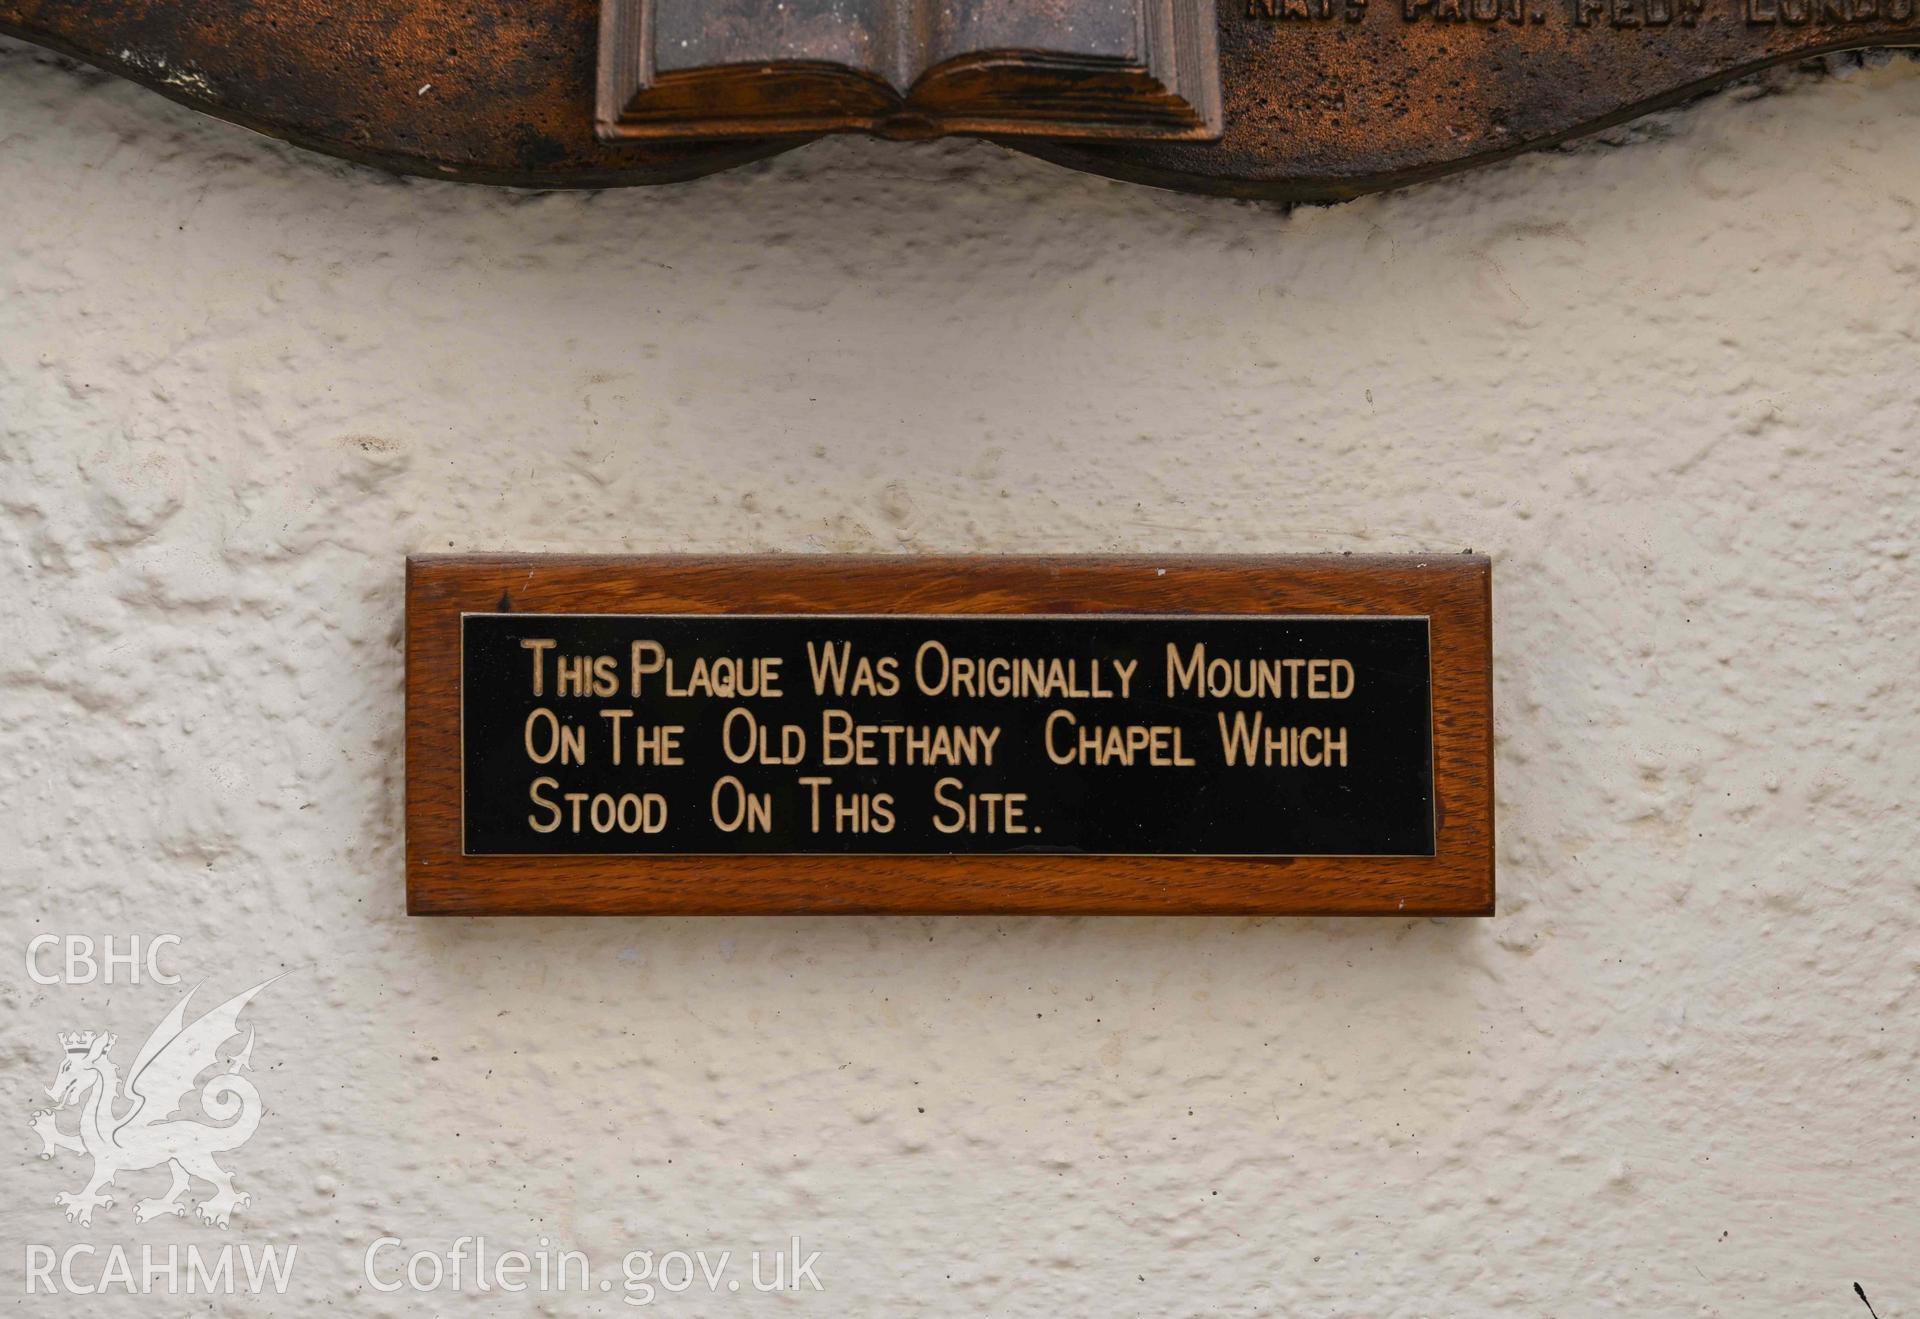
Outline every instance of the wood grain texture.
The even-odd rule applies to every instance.
[[[1034,558],[751,557],[741,558],[522,556],[414,556],[407,571],[407,901],[410,914],[689,914],[907,913],[1492,915],[1494,909],[1490,562],[1478,555],[1409,556]],[[1073,613],[1426,615],[1431,619],[1433,737],[1437,846],[1434,857],[780,856],[463,856],[460,833],[460,615],[464,612],[603,613]]]

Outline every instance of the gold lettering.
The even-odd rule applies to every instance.
[[[543,659],[545,651],[558,644],[554,638],[527,638],[521,640],[520,644],[522,648],[533,652],[532,685],[532,696],[539,697],[543,695]]]
[[[634,713],[630,708],[618,708],[599,710],[600,717],[608,720],[612,726],[610,730],[611,763],[618,767],[622,762],[622,735],[623,721]]]
[[[655,640],[636,640],[631,646],[630,670],[631,676],[630,695],[637,698],[642,694],[643,676],[659,672],[665,667],[666,657],[664,647]]]
[[[553,789],[558,787],[558,781],[550,777],[542,776],[532,781],[529,794],[535,805],[546,808],[551,814],[549,822],[543,824],[532,815],[528,815],[528,824],[534,831],[542,833],[551,833],[559,827],[561,820],[561,813],[557,804],[541,795],[542,788]]]

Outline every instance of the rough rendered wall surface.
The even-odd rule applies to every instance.
[[[1338,208],[1297,210],[1179,197],[1078,176],[983,146],[817,145],[760,168],[666,190],[539,196],[395,180],[272,144],[16,45],[0,51],[0,805],[0,1291],[8,1314],[71,1313],[68,1297],[24,1294],[30,1245],[298,1245],[287,1294],[217,1302],[227,1314],[625,1313],[620,1295],[377,1294],[360,1280],[370,1242],[572,1248],[615,1267],[625,1251],[819,1249],[820,1294],[658,1293],[677,1313],[1819,1316],[1920,1315],[1920,861],[1919,531],[1920,69],[1906,63],[1719,97],[1616,139]],[[1496,556],[1500,913],[1494,920],[411,920],[402,915],[401,559],[418,550],[1133,551],[1461,550]],[[122,1065],[193,980],[205,1005],[284,970],[249,1011],[265,1121],[230,1166],[250,1200],[225,1234],[185,1217],[135,1225],[131,1201],[164,1193],[165,1172],[128,1173],[87,1229],[52,1204],[86,1180],[84,1155],[42,1162],[27,1123],[61,1060],[56,1031],[112,1029]],[[26,947],[40,935],[179,935],[159,959],[183,984],[35,983]],[[112,1295],[98,1313],[207,1313],[207,1302]]]

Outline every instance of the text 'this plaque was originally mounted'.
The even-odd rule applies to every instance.
[[[414,913],[1080,912],[1485,913],[1493,908],[1488,563],[1471,555],[1428,558],[1158,559],[763,559],[430,557],[408,564],[408,899]]]

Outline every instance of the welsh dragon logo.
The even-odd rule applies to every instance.
[[[93,1173],[83,1190],[54,1197],[70,1221],[89,1226],[95,1208],[111,1208],[115,1201],[103,1193],[121,1172],[171,1166],[172,1184],[165,1197],[141,1199],[133,1207],[136,1222],[187,1212],[181,1198],[195,1178],[212,1185],[215,1194],[193,1206],[197,1218],[225,1230],[234,1209],[250,1202],[250,1195],[235,1192],[231,1175],[214,1161],[214,1156],[237,1148],[254,1135],[263,1106],[254,1084],[237,1073],[251,1069],[252,1029],[243,1048],[223,1061],[217,1050],[239,1033],[238,1015],[271,980],[240,993],[188,1024],[184,1017],[195,990],[191,988],[146,1040],[123,1081],[109,1054],[116,1036],[92,1031],[60,1035],[64,1058],[47,1093],[58,1107],[81,1106],[78,1133],[59,1131],[53,1110],[35,1111],[29,1126],[43,1139],[43,1160],[61,1150],[93,1156]],[[216,1126],[176,1112],[197,1093],[201,1112]],[[196,1088],[199,1075],[216,1066],[225,1067]]]

